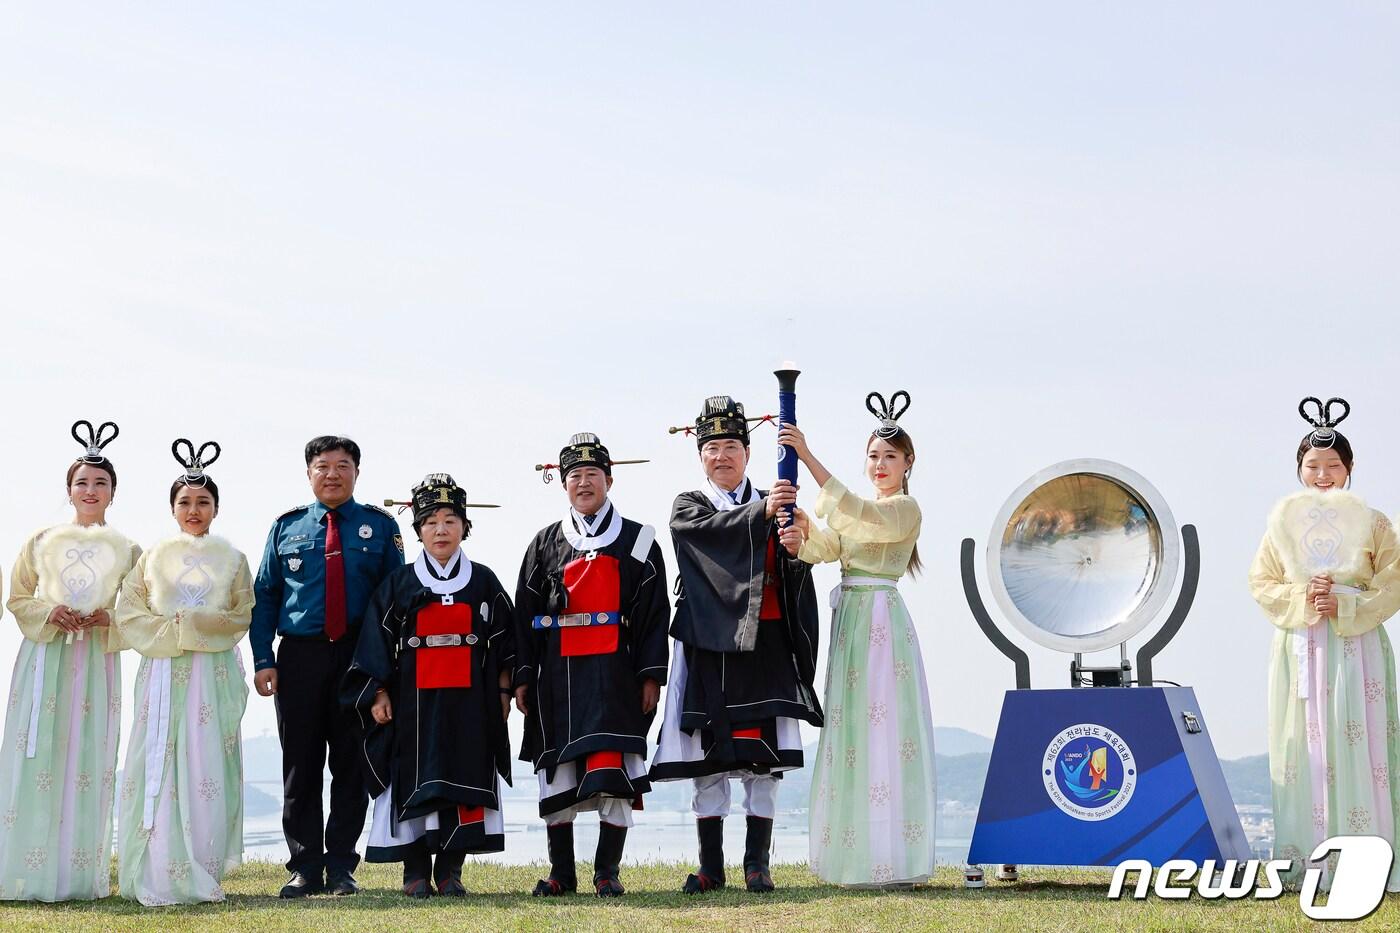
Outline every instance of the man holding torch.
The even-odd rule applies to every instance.
[[[687,877],[683,890],[694,895],[725,886],[722,825],[730,805],[730,778],[738,778],[744,785],[747,820],[744,865],[746,888],[754,893],[774,890],[768,865],[780,772],[803,766],[799,721],[821,727],[823,719],[814,686],[819,617],[809,566],[797,559],[801,532],[785,520],[784,508],[796,502],[796,485],[780,478],[769,493],[757,489],[745,475],[750,456],[748,422],[742,405],[726,396],[708,398],[694,425],[705,482],[700,489],[680,494],[675,501],[670,526],[680,578],[671,634],[676,639],[661,737],[651,771],[652,780],[692,778],[700,853],[698,870]]]

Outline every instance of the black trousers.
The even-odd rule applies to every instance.
[[[364,826],[369,797],[359,765],[360,729],[354,714],[341,711],[340,686],[353,654],[355,638],[348,636],[336,642],[319,639],[281,638],[277,653],[278,687],[275,699],[283,761],[284,796],[283,827],[290,855],[286,869],[317,877],[323,872],[353,871],[360,860],[355,848]],[[330,817],[323,815],[323,775],[328,753],[331,776]]]

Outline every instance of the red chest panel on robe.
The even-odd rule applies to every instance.
[[[420,647],[415,649],[416,673],[416,684],[419,689],[468,688],[472,686],[472,645],[463,644],[459,646]],[[438,600],[419,610],[416,621],[416,634],[421,638],[431,635],[459,635],[464,638],[472,632],[472,607],[468,604],[455,602],[451,605],[444,605]]]
[[[767,542],[763,582],[762,597],[759,620],[776,620],[782,618],[778,593],[776,567],[776,554],[774,540],[770,537]]]
[[[620,584],[619,563],[615,557],[599,554],[592,561],[581,557],[565,565],[563,580],[568,592],[567,613],[613,613],[615,618],[620,609]],[[561,655],[567,657],[613,653],[619,648],[619,624],[604,624],[600,625],[572,626],[561,629],[560,636]]]

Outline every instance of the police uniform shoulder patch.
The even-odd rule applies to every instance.
[[[396,532],[392,537],[393,542],[400,554],[404,554],[405,550],[402,535]]]
[[[309,505],[301,505],[291,508],[277,516],[276,520],[280,520],[305,511],[309,508]]]

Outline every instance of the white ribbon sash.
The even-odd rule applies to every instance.
[[[1291,633],[1291,646],[1295,655],[1297,674],[1297,699],[1307,699],[1310,695],[1311,669],[1311,659],[1316,653],[1317,629],[1324,627],[1320,623],[1308,626],[1306,633]],[[1330,591],[1334,594],[1345,594],[1356,595],[1363,591],[1360,587],[1337,584],[1333,584]]]
[[[154,742],[148,733],[146,742],[145,781],[143,815],[143,828],[149,829],[153,826],[155,809],[162,782],[167,744],[169,740],[171,677],[171,659],[167,658],[153,659],[149,670],[150,684],[148,691],[148,731],[154,724],[156,732]]]
[[[25,755],[30,759],[36,757],[37,742],[39,727],[39,719],[42,702],[45,674],[45,663],[48,645],[41,643],[35,653],[33,685],[32,690],[32,704]]]

